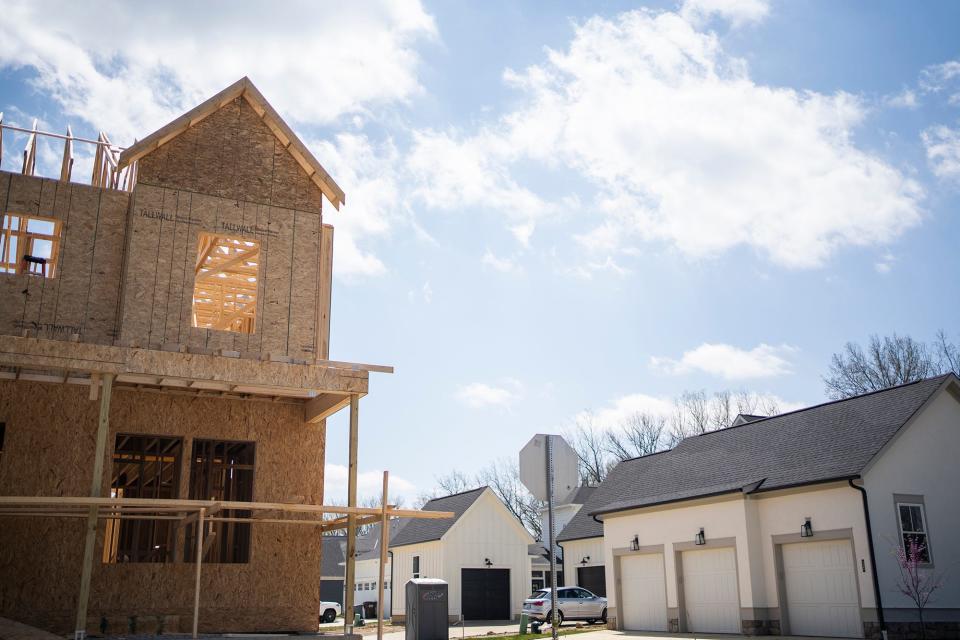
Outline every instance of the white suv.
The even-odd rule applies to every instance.
[[[580,587],[562,587],[557,589],[557,618],[559,627],[564,621],[575,620],[581,620],[592,624],[597,621],[606,622],[607,618],[607,600]],[[523,611],[531,621],[534,627],[549,623],[551,618],[551,602],[550,589],[548,588],[536,592],[523,602]]]
[[[341,613],[341,605],[336,602],[327,602],[321,601],[319,609],[319,618],[321,622],[328,623],[332,623]]]

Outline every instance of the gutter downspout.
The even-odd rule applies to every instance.
[[[390,612],[391,623],[392,625],[392,602],[395,588],[394,581],[394,564],[393,551],[388,549],[388,555],[390,559],[390,566],[391,564],[390,573]],[[382,602],[380,606],[382,607]]]
[[[871,522],[869,511],[867,492],[864,487],[856,485],[851,477],[848,481],[849,486],[861,493],[862,502],[868,541],[868,546],[872,569],[872,580],[878,618],[881,630],[882,637],[886,640],[887,636],[887,629],[884,614],[880,589]]]

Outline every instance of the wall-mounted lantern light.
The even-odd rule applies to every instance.
[[[639,540],[638,535],[635,535],[632,540],[631,543],[631,550],[635,551],[639,551]]]
[[[811,518],[806,518],[801,528],[800,533],[801,537],[807,538],[808,537],[812,537],[813,535],[812,525]]]
[[[493,563],[489,558],[485,558],[484,563],[487,568],[491,567]]]
[[[590,556],[586,556],[582,558],[580,562],[583,566],[584,565],[588,564],[590,560]]]
[[[704,528],[701,527],[695,536],[695,540],[694,541],[696,545],[705,545],[705,537]]]

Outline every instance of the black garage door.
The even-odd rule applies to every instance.
[[[342,605],[344,593],[343,592],[343,580],[321,580],[320,589],[320,601],[335,602]]]
[[[578,575],[578,586],[582,587],[590,591],[596,595],[606,597],[605,572],[605,566],[595,566],[593,567],[580,567],[577,569]]]
[[[511,618],[510,611],[510,571],[506,569],[461,569],[461,610],[465,620],[507,620]]]

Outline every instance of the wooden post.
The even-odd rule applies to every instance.
[[[356,515],[348,513],[347,522],[346,555],[344,611],[344,634],[349,636],[353,633],[355,581],[356,531]],[[355,507],[357,496],[357,459],[359,398],[359,394],[351,394],[350,403],[349,463],[348,472],[348,507]]]
[[[385,604],[385,590],[384,586],[385,572],[385,565],[387,558],[389,539],[388,494],[389,471],[384,471],[383,476],[382,499],[381,505],[382,509],[380,533],[380,554],[378,587],[377,622],[377,640],[383,640],[383,621],[384,615],[383,611]]]
[[[98,506],[91,506],[88,512],[84,553],[75,629],[75,640],[82,640],[86,634],[86,620],[98,519]],[[100,407],[93,474],[90,495],[95,498],[100,497],[103,479],[105,452],[109,430],[109,415],[112,391],[113,374],[102,374],[101,379],[102,392],[100,396]]]
[[[200,508],[197,524],[196,551],[195,584],[194,605],[192,631],[192,638],[195,640],[198,638],[198,625],[200,594],[200,589],[201,571],[204,541],[203,542],[204,532],[206,508]]]

